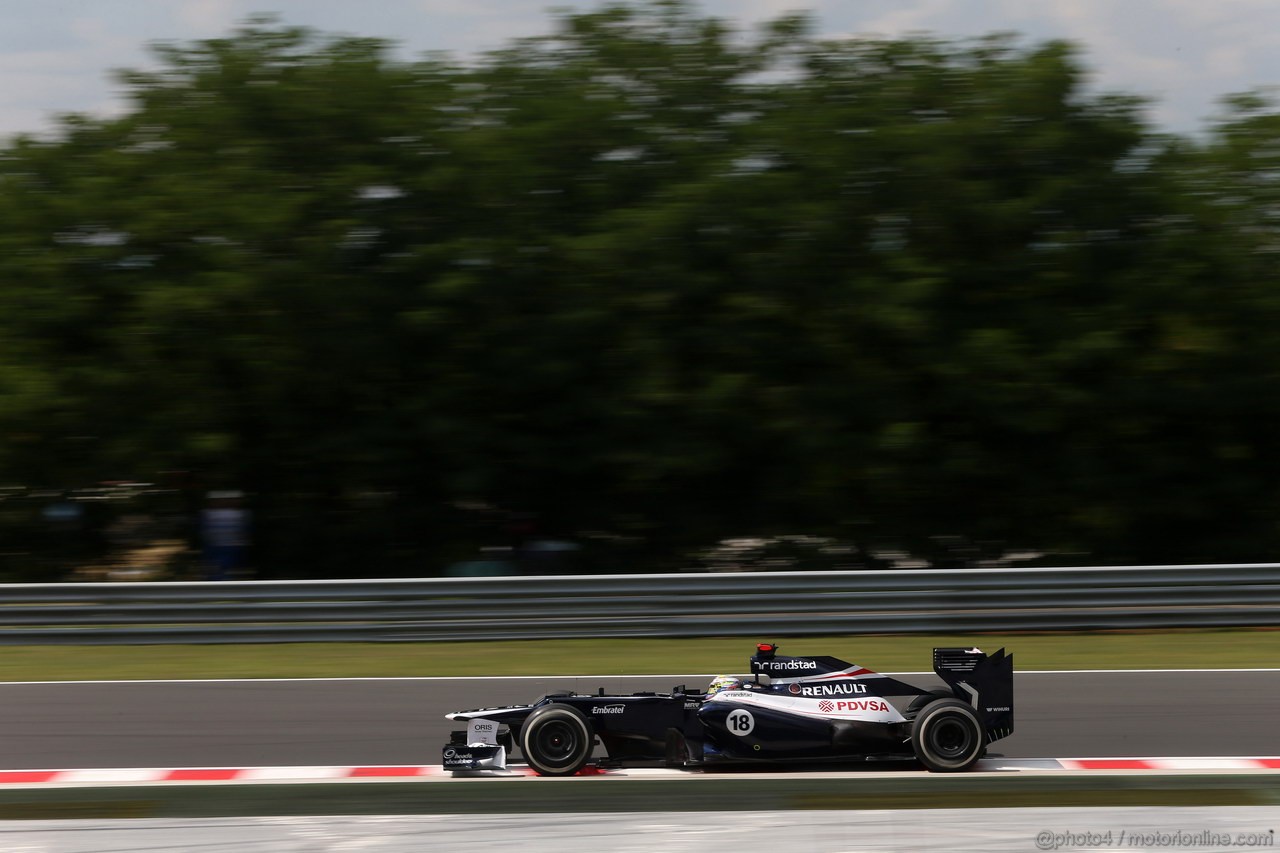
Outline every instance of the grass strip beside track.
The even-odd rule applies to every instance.
[[[937,636],[758,637],[665,639],[588,639],[439,643],[358,643],[78,646],[0,646],[0,681],[132,680],[137,679],[269,678],[557,675],[685,674],[744,671],[756,640],[780,642],[784,655],[828,654],[885,672],[929,671],[934,646],[979,646],[990,653],[1001,646],[1016,654],[1016,668],[1023,670],[1280,668],[1280,631],[1263,629],[1200,631]]]

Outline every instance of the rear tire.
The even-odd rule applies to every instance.
[[[933,701],[921,709],[912,725],[911,740],[916,757],[931,772],[956,772],[969,769],[983,754],[985,747],[985,734],[982,725],[973,709],[961,701],[949,698]]]
[[[918,716],[920,711],[929,704],[940,699],[952,699],[957,697],[951,691],[936,687],[928,693],[917,696],[910,702],[906,710],[905,715],[908,720],[913,720]]]
[[[519,737],[521,751],[530,767],[540,776],[570,776],[582,769],[591,757],[594,735],[587,719],[571,706],[554,703],[539,708],[531,713],[520,728]]]

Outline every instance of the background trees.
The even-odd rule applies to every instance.
[[[808,532],[919,552],[938,536],[1060,553],[1071,562],[1174,562],[1269,559],[1276,544],[1276,266],[1280,114],[1262,98],[1239,97],[1207,138],[1173,138],[1148,126],[1138,100],[1089,93],[1072,45],[993,37],[976,42],[819,40],[794,16],[747,37],[679,2],[655,2],[560,17],[551,36],[523,41],[464,66],[442,57],[398,64],[379,40],[328,37],[259,18],[223,39],[158,48],[159,71],[123,75],[133,106],[121,119],[68,118],[52,139],[16,138],[0,154],[0,481],[53,488],[181,470],[190,492],[232,484],[253,494],[261,570],[287,574],[429,574],[504,535],[493,513],[528,513],[542,534],[615,545],[592,555],[595,568],[629,569],[685,566],[691,550],[733,535]]]

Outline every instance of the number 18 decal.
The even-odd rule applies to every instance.
[[[726,724],[730,733],[740,736],[745,736],[750,734],[754,728],[754,719],[752,715],[749,711],[742,709],[736,709],[729,714],[726,719]]]

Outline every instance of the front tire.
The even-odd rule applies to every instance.
[[[519,737],[521,750],[527,763],[540,776],[570,776],[582,769],[591,757],[594,736],[589,723],[583,715],[571,706],[555,703],[538,708],[532,712],[520,728]]]
[[[922,708],[912,724],[911,741],[915,755],[926,768],[933,772],[956,772],[970,769],[983,754],[985,747],[985,732],[976,714],[970,706],[956,699],[938,699]]]
[[[665,744],[665,767],[670,768],[683,768],[689,765],[690,759],[688,744],[683,734],[675,729],[668,729]]]

